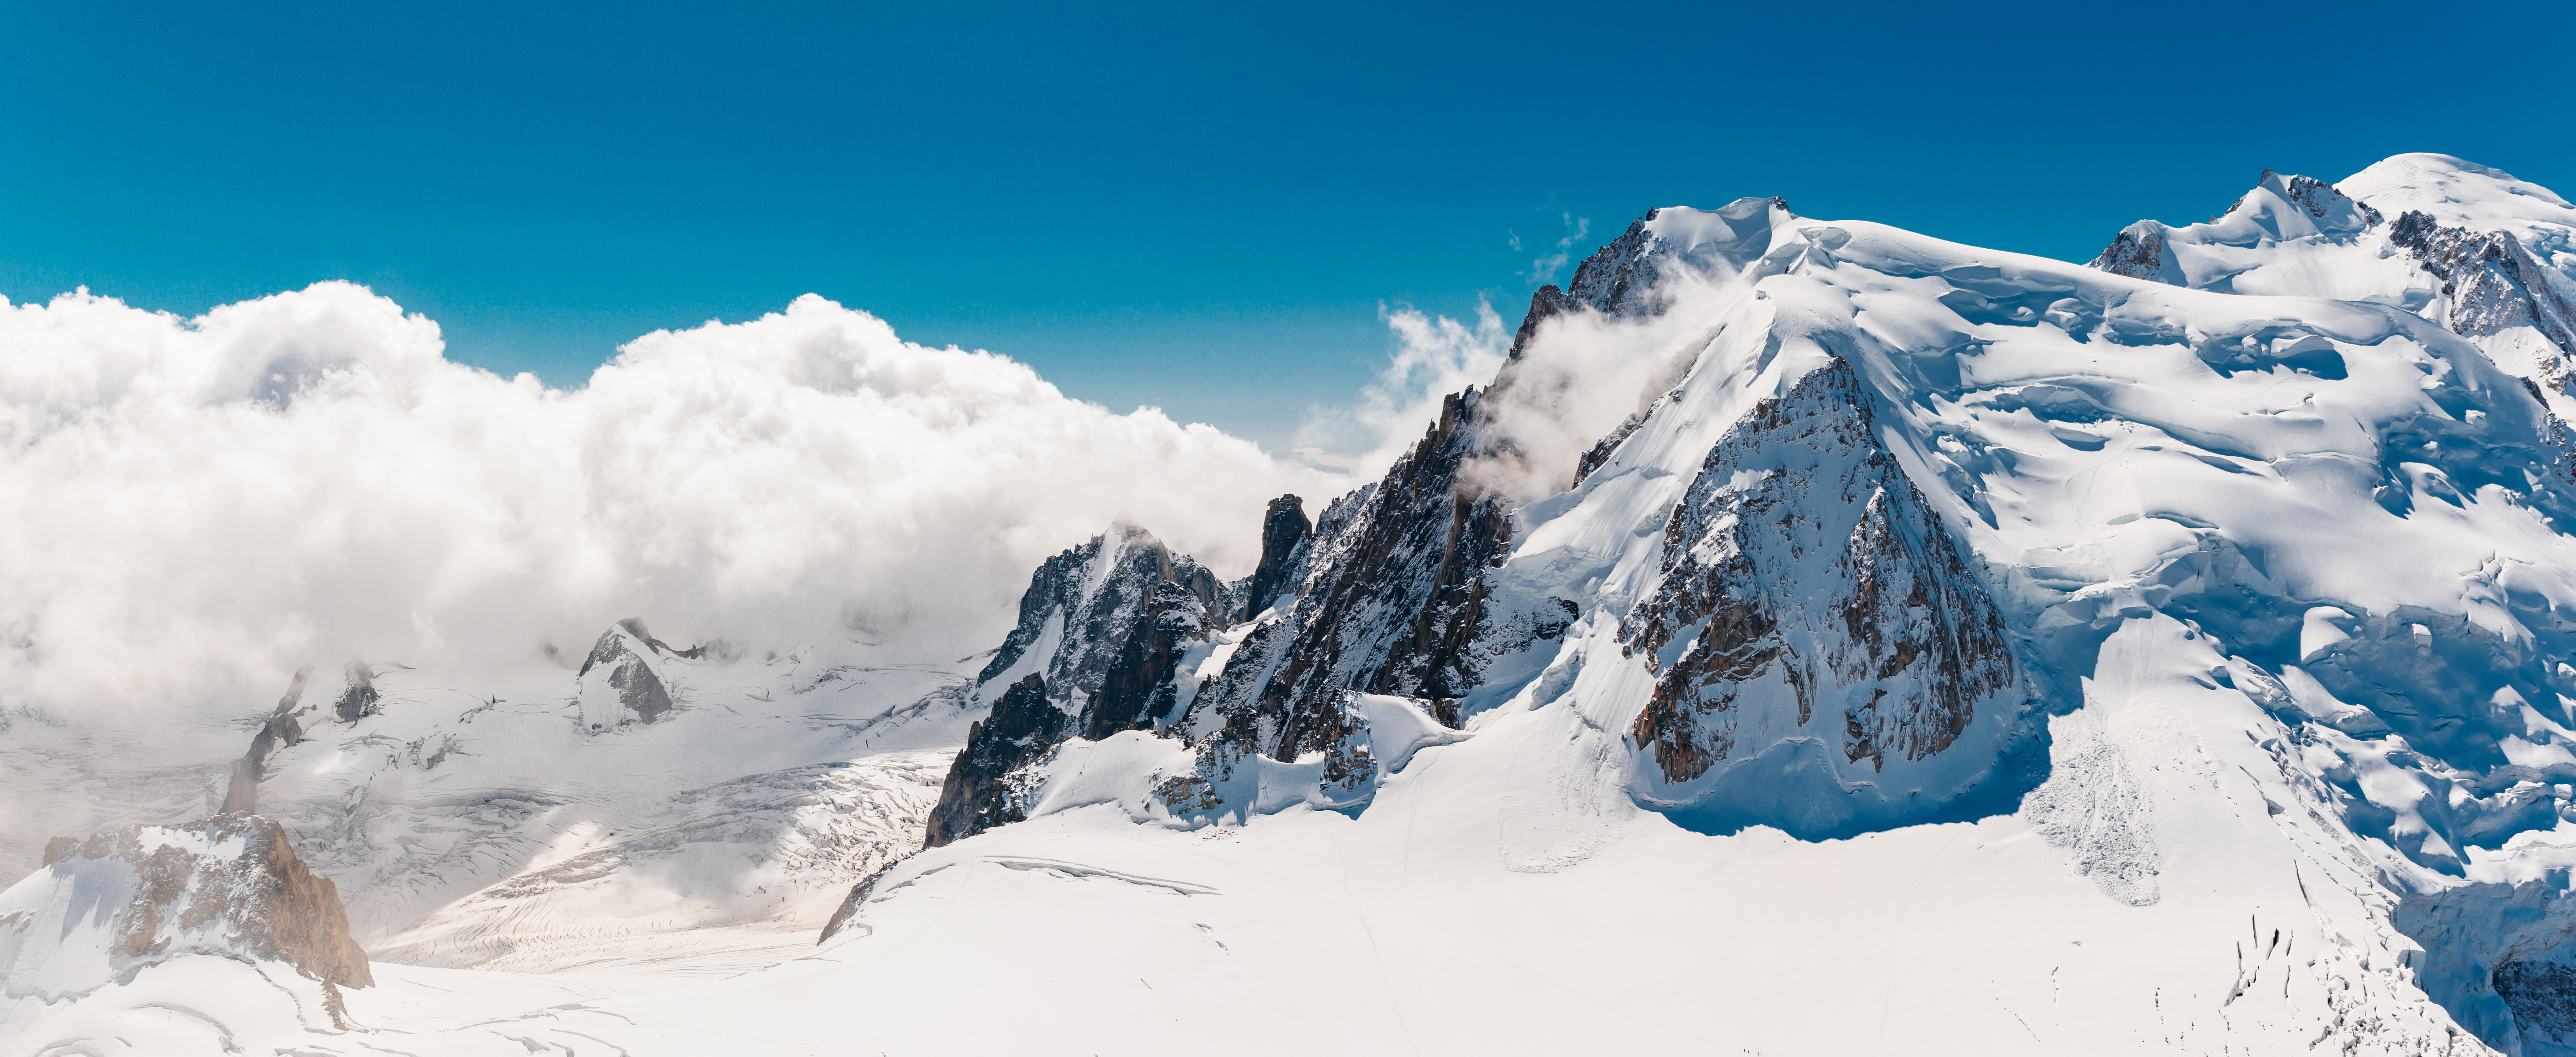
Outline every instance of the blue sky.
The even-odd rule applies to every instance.
[[[1516,321],[1542,256],[1574,219],[1589,222],[1576,259],[1650,207],[1778,193],[1803,215],[1873,219],[1986,245],[2085,260],[2131,219],[2196,220],[2225,207],[2265,166],[2335,179],[2391,152],[2441,150],[2576,191],[2562,7],[2538,5],[2029,5],[1069,6],[9,4],[0,36],[0,295],[38,300],[74,286],[181,313],[333,277],[361,281],[442,323],[454,359],[573,386],[622,342],[656,328],[757,315],[809,290],[878,314],[914,340],[990,348],[1031,363],[1071,394],[1123,409],[1145,402],[1282,447],[1310,404],[1346,402],[1386,355],[1381,303],[1460,315],[1485,297]]]

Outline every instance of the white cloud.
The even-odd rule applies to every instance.
[[[1579,244],[1584,244],[1589,231],[1589,220],[1566,213],[1561,215],[1561,221],[1568,233],[1556,240],[1549,252],[1533,260],[1531,267],[1524,275],[1533,287],[1557,281],[1556,274],[1573,260],[1574,251]],[[1517,251],[1523,247],[1520,239],[1515,232],[1511,239],[1511,247]]]
[[[1388,362],[1362,392],[1358,404],[1341,407],[1312,407],[1297,434],[1297,442],[1316,446],[1300,452],[1337,451],[1351,453],[1324,464],[1354,468],[1360,481],[1377,478],[1415,443],[1427,427],[1437,420],[1444,395],[1490,382],[1508,354],[1511,333],[1490,305],[1480,300],[1473,323],[1427,315],[1409,306],[1380,310],[1394,341]]]
[[[1581,455],[1683,380],[1715,336],[1705,306],[1729,302],[1741,283],[1731,275],[1712,276],[1678,269],[1661,281],[1657,295],[1672,300],[1674,308],[1651,318],[1612,318],[1584,309],[1551,318],[1537,327],[1518,359],[1500,370],[1480,407],[1488,428],[1483,457],[1461,470],[1466,479],[1526,503],[1570,488]]]
[[[1375,479],[1407,452],[1439,414],[1443,398],[1471,386],[1485,388],[1483,454],[1462,471],[1472,482],[1525,502],[1568,488],[1582,454],[1683,379],[1712,338],[1704,311],[1672,311],[1647,319],[1612,319],[1586,309],[1550,318],[1537,328],[1519,360],[1506,365],[1514,332],[1488,304],[1480,303],[1473,322],[1425,314],[1408,306],[1382,311],[1393,342],[1388,362],[1352,407],[1312,408],[1298,435],[1301,455],[1323,465],[1352,468],[1362,480]],[[1678,272],[1664,280],[1658,293],[1679,305],[1723,303],[1740,282],[1734,276]],[[1350,458],[1321,454],[1336,450],[1362,453]]]
[[[643,336],[574,392],[447,362],[437,325],[355,285],[329,282],[183,319],[80,293],[0,312],[0,554],[0,704],[56,715],[125,705],[198,716],[249,714],[273,700],[297,665],[355,658],[464,666],[527,663],[549,642],[578,655],[612,619],[637,615],[674,643],[719,636],[753,644],[879,642],[887,656],[951,658],[996,644],[1035,563],[1124,517],[1235,575],[1255,561],[1263,502],[1283,492],[1329,497],[1351,481],[1269,458],[1252,443],[1145,408],[1123,415],[1066,397],[1027,367],[999,355],[905,344],[883,321],[810,295],[760,320]]]

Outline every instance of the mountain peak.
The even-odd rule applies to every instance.
[[[2337,183],[2342,193],[2369,202],[2391,218],[2409,211],[2425,213],[2440,225],[2483,230],[2507,230],[2530,242],[2535,228],[2563,230],[2576,226],[2576,207],[2546,187],[2518,179],[2504,170],[2443,154],[2413,153],[2391,156]]]

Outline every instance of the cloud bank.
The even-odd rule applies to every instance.
[[[1232,574],[1250,569],[1265,500],[1285,492],[1327,498],[1353,482],[1270,458],[1250,442],[1146,408],[1122,415],[1066,397],[1027,367],[1000,355],[910,345],[881,320],[810,295],[758,320],[643,336],[574,392],[447,362],[436,324],[354,284],[325,283],[183,319],[80,293],[0,311],[0,538],[0,709],[64,719],[123,708],[161,714],[240,715],[266,708],[298,665],[356,659],[473,666],[540,662],[549,644],[577,657],[611,620],[640,615],[666,640],[865,649],[885,660],[948,659],[997,643],[1036,562],[1125,518]]]

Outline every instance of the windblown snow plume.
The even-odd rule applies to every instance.
[[[23,718],[131,706],[159,715],[256,712],[302,664],[360,660],[472,667],[539,661],[550,652],[573,664],[609,621],[643,616],[665,637],[785,648],[818,637],[871,645],[900,661],[999,636],[1029,565],[1121,518],[1146,526],[1232,573],[1250,568],[1265,500],[1287,491],[1337,492],[1330,477],[1276,463],[1251,443],[1144,408],[1124,416],[1066,397],[1027,367],[998,355],[906,344],[882,321],[811,295],[758,320],[643,336],[574,392],[492,375],[444,360],[438,325],[352,284],[325,283],[180,319],[82,293],[0,309],[0,488],[17,501],[0,524],[0,705]]]

